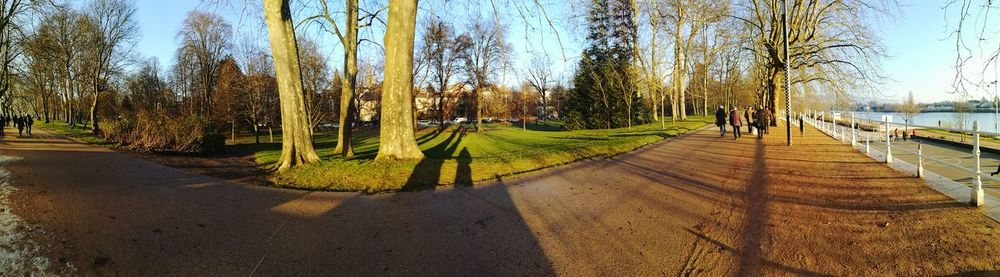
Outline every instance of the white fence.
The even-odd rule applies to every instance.
[[[893,135],[890,131],[894,127],[911,127],[942,130],[972,134],[972,153],[975,168],[967,168],[951,162],[943,161],[934,157],[923,155],[922,144],[918,144],[916,151],[909,151],[903,148],[896,148],[895,150],[915,155],[917,159],[917,177],[924,177],[923,161],[926,159],[961,170],[972,175],[973,185],[970,196],[969,204],[975,206],[982,206],[984,202],[984,195],[982,179],[986,178],[996,181],[1000,181],[1000,179],[989,175],[984,176],[980,170],[981,162],[980,135],[1000,136],[998,133],[985,132],[980,130],[978,121],[973,122],[972,130],[957,129],[894,123],[887,119],[882,121],[876,132],[864,131],[859,129],[854,113],[850,113],[850,121],[848,126],[839,125],[834,119],[829,122],[805,116],[804,121],[830,136],[843,142],[855,146],[862,142],[864,143],[864,153],[871,154],[871,143],[880,143],[886,147],[884,163],[893,163],[892,153],[894,149],[892,145]],[[824,117],[828,114],[824,113],[820,117]]]

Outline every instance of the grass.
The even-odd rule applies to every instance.
[[[338,139],[335,130],[314,134],[315,147],[322,159],[320,163],[299,168],[283,173],[273,173],[271,179],[277,186],[316,190],[377,192],[426,189],[441,185],[471,185],[477,182],[495,180],[501,177],[513,176],[591,158],[611,156],[632,151],[643,146],[701,128],[711,123],[712,119],[705,117],[692,117],[688,120],[669,123],[663,131],[658,123],[635,126],[630,129],[563,131],[561,121],[549,121],[527,125],[525,130],[518,124],[485,124],[483,132],[476,132],[471,125],[453,126],[440,132],[431,127],[416,132],[418,143],[426,157],[418,161],[374,161],[378,145],[378,130],[357,130],[353,140],[356,155],[348,160],[332,153]],[[273,167],[281,153],[281,130],[274,130],[274,142],[270,142],[266,129],[261,131],[261,144],[254,144],[254,136],[238,136],[236,141],[228,141],[229,145],[249,149],[258,165],[265,168]],[[89,128],[72,127],[62,121],[37,125],[42,128],[88,143],[111,147],[116,144],[91,135]]]
[[[924,133],[931,133],[939,135],[938,138],[943,139],[947,139],[958,140],[964,137],[964,140],[971,143],[971,133],[964,133],[953,131],[946,130],[928,129],[918,129],[918,135],[923,132]],[[980,135],[980,139],[984,142],[996,143],[1000,144],[1000,138],[988,135]]]
[[[36,121],[35,127],[40,127],[49,131],[56,133],[81,141],[85,143],[99,145],[107,147],[111,147],[117,145],[113,142],[107,141],[101,138],[94,136],[91,128],[79,126],[70,126],[68,123],[60,121],[52,121],[49,123],[45,123],[42,121]]]
[[[658,123],[636,126],[631,129],[563,131],[556,130],[561,122],[546,122],[542,124],[529,124],[527,130],[522,130],[520,125],[486,125],[483,132],[477,132],[464,126],[454,126],[443,132],[426,129],[417,133],[418,142],[426,157],[419,161],[374,161],[379,137],[374,131],[364,131],[356,134],[354,141],[356,156],[349,159],[334,156],[332,151],[336,144],[336,133],[317,134],[315,146],[322,158],[322,162],[275,175],[272,180],[279,186],[321,190],[381,192],[386,191],[427,189],[438,185],[470,185],[475,182],[494,180],[500,177],[515,175],[595,157],[610,156],[632,151],[645,145],[697,129],[711,123],[710,118],[698,117],[673,125],[669,123],[666,130],[661,130]],[[256,161],[263,166],[274,165],[280,154],[280,141],[262,146],[256,153]]]

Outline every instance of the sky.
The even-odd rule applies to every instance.
[[[954,41],[948,38],[948,30],[942,1],[911,0],[904,1],[897,17],[877,23],[875,30],[880,34],[889,55],[882,63],[885,75],[891,79],[880,87],[878,94],[882,101],[902,101],[911,90],[918,102],[933,102],[957,99],[951,86],[955,71],[953,67],[955,56]],[[574,1],[540,1],[557,27],[554,31],[538,11],[530,6],[501,8],[500,21],[509,22],[509,42],[515,50],[509,61],[515,68],[527,68],[535,55],[547,55],[553,66],[553,73],[562,77],[564,85],[568,80],[583,44],[580,38],[583,28],[579,19],[570,18],[571,14],[578,13],[582,6]],[[233,8],[222,8],[203,5],[201,0],[176,0],[172,1],[138,1],[138,19],[143,34],[135,49],[145,57],[156,57],[164,68],[172,64],[174,53],[179,43],[176,35],[189,11],[196,9],[208,9],[221,13],[237,29],[249,31],[248,25]],[[492,8],[471,2],[449,1],[453,5],[448,8],[425,4],[420,13],[450,18],[475,15],[475,10],[480,10],[479,17],[493,18]],[[336,42],[316,29],[312,29],[302,34],[318,39],[326,52],[330,53],[329,62],[331,68],[340,68],[342,50]],[[506,84],[512,85],[525,78],[524,72],[506,72],[502,78]],[[992,88],[974,89],[970,93],[974,98],[991,97],[993,93]],[[995,11],[996,15],[988,23],[992,26],[1000,26],[1000,11]],[[994,34],[990,45],[1000,44],[1000,34]],[[991,68],[982,79],[995,80],[994,74]],[[259,34],[260,38],[266,39],[266,34]],[[993,28],[1000,33],[1000,28]],[[466,26],[455,26],[460,29]]]

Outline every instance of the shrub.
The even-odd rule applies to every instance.
[[[215,132],[207,131],[209,125],[196,115],[180,116],[170,114],[164,111],[140,111],[136,114],[122,116],[108,123],[102,135],[107,140],[113,141],[129,148],[140,151],[209,154],[224,151],[225,137]]]

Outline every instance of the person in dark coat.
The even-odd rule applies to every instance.
[[[720,126],[720,137],[724,137],[725,136],[726,128],[726,121],[727,123],[726,113],[723,106],[719,106],[717,110],[715,115],[716,119],[715,123],[719,128]]]
[[[736,107],[733,107],[732,111],[730,113],[730,124],[731,124],[734,131],[734,141],[742,136],[741,132],[741,128],[743,125],[742,118],[739,113],[739,112]]]
[[[760,107],[756,111],[756,117],[754,122],[757,124],[758,132],[758,138],[763,138],[763,135],[767,133],[767,130],[769,122],[769,115],[766,108]]]
[[[748,128],[748,134],[752,134],[754,129],[753,125],[754,123],[752,119],[754,116],[754,112],[752,106],[748,106],[745,111],[744,113],[744,117],[747,121],[745,123]]]
[[[33,123],[34,122],[33,117],[29,115],[30,116],[26,116],[26,132],[28,136],[31,136]]]
[[[5,129],[7,125],[8,120],[7,119],[5,116],[0,116],[0,136],[3,136],[4,134]]]
[[[19,134],[18,136],[23,136],[24,126],[23,118],[19,117],[14,117],[14,122],[18,130]]]

